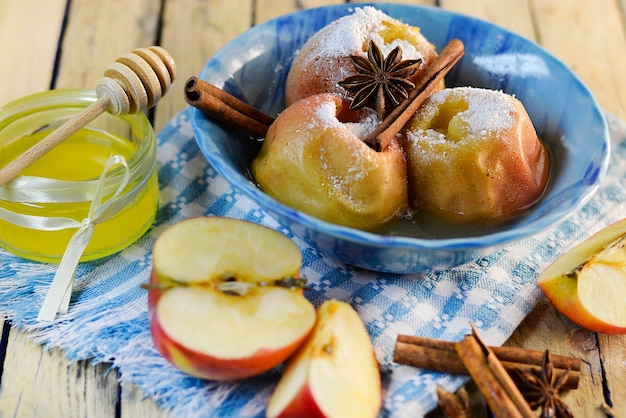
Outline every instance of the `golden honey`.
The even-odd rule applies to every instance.
[[[154,220],[158,204],[158,186],[156,162],[156,139],[152,128],[144,114],[117,116],[105,113],[67,139],[26,169],[12,182],[0,187],[0,245],[12,253],[28,259],[47,262],[59,262],[71,238],[77,232],[78,226],[57,229],[56,223],[82,223],[89,215],[99,182],[104,186],[103,203],[111,199],[110,206],[99,219],[92,219],[94,224],[93,235],[81,257],[81,261],[97,259],[117,252],[134,242],[150,228]],[[55,90],[26,97],[0,108],[0,168],[96,100],[94,92],[67,90]],[[128,183],[123,185],[124,167],[116,163],[103,175],[107,162],[111,156],[123,157],[128,167]]]

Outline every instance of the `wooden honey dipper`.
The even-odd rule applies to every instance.
[[[86,125],[107,110],[114,115],[131,114],[150,108],[165,94],[171,85],[176,75],[176,64],[168,52],[163,48],[156,46],[145,48],[139,48],[121,56],[106,69],[96,89],[98,99],[75,117],[62,125],[36,144],[20,155],[0,170],[0,186],[11,180],[27,167],[36,161],[68,137]]]

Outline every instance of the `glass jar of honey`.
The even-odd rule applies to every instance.
[[[152,127],[144,114],[115,116],[105,112],[20,173],[18,177],[0,187],[0,245],[10,252],[27,259],[45,262],[59,262],[75,232],[87,222],[93,225],[92,235],[79,261],[87,261],[113,254],[133,243],[149,229],[155,219],[159,196],[156,160],[156,138]],[[97,100],[95,92],[75,90],[52,90],[22,98],[0,108],[0,168],[5,165]]]

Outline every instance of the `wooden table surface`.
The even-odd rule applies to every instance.
[[[276,16],[300,9],[345,2],[334,0],[0,0],[0,106],[25,95],[53,88],[94,88],[104,69],[120,55],[137,47],[160,44],[173,54],[179,69],[179,77],[154,113],[154,127],[158,133],[185,105],[181,87],[187,77],[198,73],[211,55],[233,37],[254,25]],[[538,42],[566,62],[590,87],[604,109],[626,121],[626,0],[424,0],[403,2],[437,6],[488,20]],[[123,377],[106,365],[90,366],[86,360],[71,364],[56,350],[47,352],[5,321],[0,347],[0,417],[165,417],[170,416],[131,385],[118,383]],[[577,417],[608,417],[601,404],[611,404],[615,417],[626,417],[626,337],[597,334],[580,328],[558,313],[544,298],[511,337],[507,344],[542,350],[548,346],[552,352],[583,358],[584,365],[580,388],[564,398]]]

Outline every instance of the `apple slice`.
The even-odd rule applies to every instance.
[[[308,339],[289,362],[286,370],[269,401],[266,413],[268,417],[355,417],[364,418],[377,416],[382,402],[381,380],[376,359],[369,335],[355,310],[348,303],[329,299],[318,308],[316,324]]]
[[[560,257],[541,274],[538,280],[538,285],[554,306],[558,310],[574,322],[590,330],[610,334],[626,334],[626,218],[603,229]]]
[[[150,329],[155,346],[168,361],[191,375],[214,380],[240,379],[264,372],[282,362],[300,346],[314,325],[316,315],[314,306],[302,295],[303,280],[298,278],[302,260],[300,251],[294,242],[278,232],[249,222],[219,217],[197,217],[180,222],[170,227],[159,236],[153,248],[153,265],[148,294]]]

